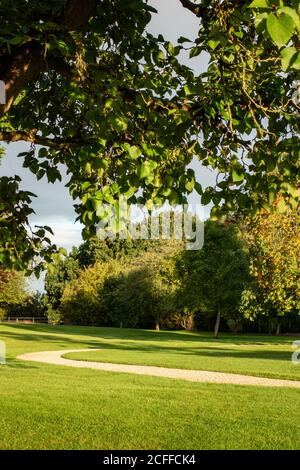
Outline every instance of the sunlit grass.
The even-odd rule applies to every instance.
[[[179,361],[181,368],[186,361],[196,360],[198,356],[193,349],[199,347],[206,351],[209,343],[216,348],[219,344],[220,352],[234,348],[258,347],[260,351],[270,347],[270,351],[289,352],[291,338],[225,337],[216,343],[207,336],[181,333],[157,333],[144,331],[70,327],[0,325],[0,340],[6,341],[8,356],[7,366],[0,366],[0,449],[247,449],[300,449],[299,436],[300,408],[299,391],[295,389],[249,387],[193,383],[169,379],[139,376],[26,362],[15,360],[15,356],[26,352],[106,346],[103,351],[108,357],[125,354],[130,344],[132,348],[128,353],[139,357],[142,345],[151,348],[141,352],[158,360],[159,356],[166,358],[173,348],[178,348],[168,360],[174,365],[173,361]],[[191,348],[190,353],[184,352],[184,348]]]

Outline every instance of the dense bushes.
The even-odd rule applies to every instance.
[[[65,323],[74,323],[80,325],[102,325],[107,323],[107,319],[105,315],[104,309],[102,292],[106,281],[112,276],[118,275],[121,270],[121,266],[113,260],[105,263],[98,262],[93,266],[83,270],[79,278],[68,283],[65,288],[62,297],[60,310],[62,314]]]
[[[67,284],[63,293],[60,310],[64,322],[68,323],[96,325],[108,325],[129,327],[142,326],[152,327],[155,323],[157,329],[169,313],[175,308],[173,303],[174,281],[171,275],[170,263],[175,263],[166,257],[175,253],[177,244],[157,244],[157,250],[146,251],[136,257],[118,260],[112,260],[104,262],[97,262],[92,266],[83,270],[78,279]]]

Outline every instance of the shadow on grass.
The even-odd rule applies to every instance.
[[[273,351],[272,345],[276,346],[281,345],[286,346],[292,342],[293,338],[281,338],[252,335],[223,335],[215,341],[209,333],[157,331],[110,328],[42,325],[14,325],[8,324],[5,328],[1,328],[0,339],[10,339],[21,343],[22,341],[27,345],[32,342],[37,344],[38,350],[54,350],[90,348],[92,349],[99,348],[106,351],[123,353],[127,352],[153,354],[159,355],[162,359],[171,355],[186,358],[187,364],[190,356],[200,359],[230,359],[234,360],[249,359],[290,362],[292,351]],[[26,369],[31,369],[35,366],[16,360],[10,360],[6,367],[13,369],[19,368]],[[236,350],[233,346],[248,346],[250,350]],[[270,350],[261,349],[265,344],[269,344]],[[101,353],[97,358],[101,363]],[[104,341],[115,340],[110,344]],[[45,343],[43,346],[37,343]]]
[[[291,361],[291,353],[287,351],[267,351],[263,350],[249,351],[234,351],[227,348],[215,348],[211,347],[189,348],[174,347],[153,345],[144,346],[139,344],[135,346],[131,343],[115,344],[98,343],[101,350],[132,352],[152,353],[165,354],[167,355],[172,354],[177,354],[181,356],[193,356],[215,358],[225,358],[248,359],[263,359],[268,360]],[[101,351],[100,356],[101,358]]]
[[[35,369],[38,367],[30,363],[15,359],[8,359],[5,365],[1,365],[0,370],[15,369],[23,369],[27,370],[31,369]]]
[[[249,334],[248,335],[240,334],[236,335],[227,333],[221,334],[217,339],[213,338],[211,333],[207,332],[165,331],[158,331],[124,328],[115,328],[88,326],[44,325],[24,325],[8,324],[2,323],[6,326],[19,332],[15,334],[6,332],[1,332],[1,337],[7,335],[13,335],[24,341],[30,341],[35,340],[59,342],[63,341],[65,336],[67,335],[78,336],[85,336],[93,338],[123,340],[152,341],[177,342],[183,341],[200,343],[209,341],[214,344],[221,343],[229,343],[233,345],[260,345],[264,344],[285,345],[295,340],[293,336],[280,336]],[[69,337],[65,338],[69,343],[94,344],[94,340],[88,341],[83,338],[79,341]],[[24,335],[20,334],[20,330],[24,330]],[[28,331],[33,331],[32,335],[27,334]],[[43,335],[36,334],[40,333]]]

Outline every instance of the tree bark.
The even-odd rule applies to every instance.
[[[86,29],[87,26],[90,19],[96,12],[97,0],[67,0],[65,10],[65,23],[69,31],[78,31]]]
[[[156,331],[160,331],[160,326],[159,322],[156,322]]]
[[[8,57],[4,59],[4,63],[0,71],[0,79],[5,83],[6,99],[6,103],[0,105],[0,116],[2,116],[8,112],[14,101],[25,86],[30,82],[36,80],[40,72],[46,69],[46,63],[44,57],[44,46],[33,41],[24,46],[16,49],[16,51],[12,57]]]
[[[6,94],[6,104],[0,104],[0,117],[6,114],[10,109],[14,101],[27,84],[36,80],[41,72],[47,70],[48,66],[45,56],[45,44],[33,40],[22,46],[14,48],[12,54],[6,57],[1,57],[0,74],[0,80],[4,82]],[[64,9],[63,21],[64,25],[68,31],[81,31],[85,30],[91,18],[96,12],[97,0],[67,0]]]
[[[195,326],[195,320],[194,315],[189,315],[189,316],[186,323],[186,327],[185,329],[189,331],[194,331],[196,329]]]
[[[217,338],[219,333],[219,329],[221,317],[221,312],[219,307],[216,320],[214,330],[214,337]]]
[[[276,333],[277,336],[280,335],[281,329],[281,324],[279,320],[278,320],[277,324]]]

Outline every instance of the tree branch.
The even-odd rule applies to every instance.
[[[40,72],[44,69],[46,64],[44,58],[44,46],[33,41],[17,49],[15,53],[5,64],[5,71],[0,72],[0,79],[5,83],[6,97],[6,105],[0,105],[0,116],[1,116],[8,112],[11,106],[16,98],[28,82],[35,80]]]
[[[6,105],[0,104],[0,117],[9,111],[16,98],[28,83],[36,80],[39,74],[46,69],[46,64],[44,54],[45,50],[45,46],[35,41],[31,41],[23,46],[15,48],[12,55],[5,58],[1,57],[0,78],[5,84],[6,96]],[[64,14],[64,22],[68,31],[80,31],[85,29],[90,19],[96,12],[98,0],[67,0],[65,5]]]
[[[65,8],[65,23],[69,31],[77,31],[84,30],[87,26],[90,19],[96,12],[97,0],[67,0]]]
[[[204,8],[202,6],[198,5],[196,5],[193,1],[189,0],[179,0],[181,3],[183,7],[187,9],[193,13],[198,17],[202,17],[204,12]]]
[[[27,133],[22,131],[14,131],[12,132],[0,132],[0,140],[8,143],[22,141],[26,142],[30,142],[34,144],[63,150],[66,149],[87,143],[89,143],[93,140],[89,138],[89,142],[84,142],[83,139],[70,139],[68,140],[55,138],[51,139],[52,138],[44,137],[39,135],[34,132]]]

